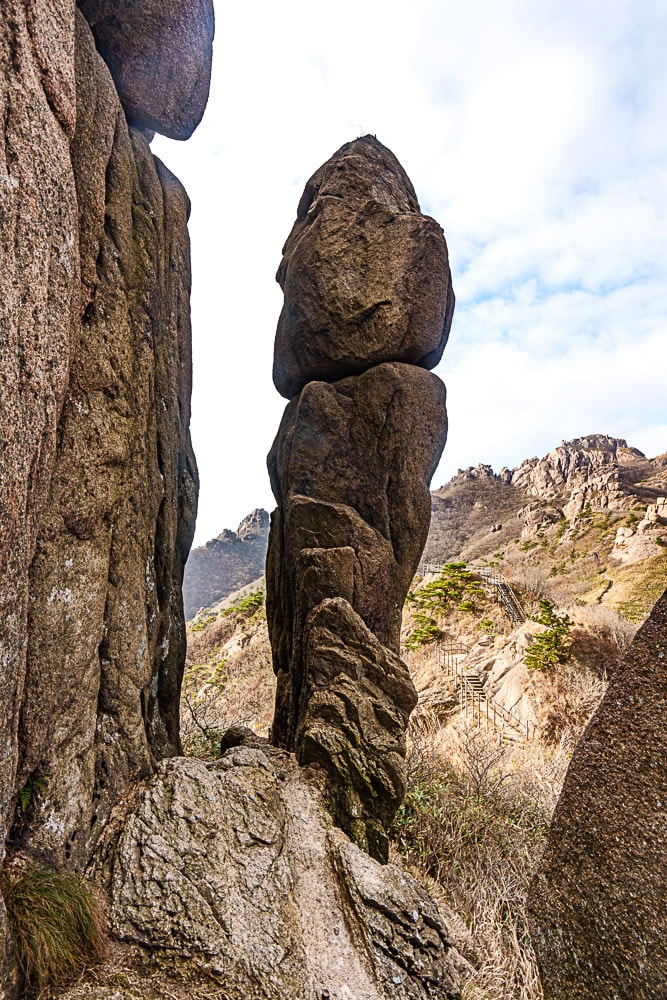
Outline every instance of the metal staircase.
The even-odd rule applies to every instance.
[[[471,649],[461,642],[437,643],[435,651],[438,665],[449,679],[453,679],[461,710],[466,718],[470,717],[477,728],[485,727],[487,733],[491,731],[497,732],[500,741],[527,741],[535,738],[536,728],[532,722],[519,719],[511,710],[506,709],[485,693],[483,680],[477,671],[465,665]],[[488,567],[466,566],[467,570],[479,577],[484,588],[492,593],[497,603],[501,604],[511,621],[518,625],[527,619],[519,599],[508,580],[500,573]],[[420,566],[420,574],[441,573],[443,565],[425,563]],[[431,692],[429,703],[438,697],[443,701],[445,692]]]
[[[467,569],[479,576],[484,587],[494,593],[496,601],[501,604],[511,621],[515,624],[521,624],[527,619],[519,599],[509,582],[501,573],[485,567],[481,568],[468,566]]]
[[[485,589],[493,594],[496,602],[501,604],[511,621],[516,624],[521,624],[526,620],[526,616],[518,596],[507,579],[499,572],[488,567],[480,567],[467,565],[465,569],[479,577],[481,582]],[[419,568],[421,575],[440,573],[444,567],[440,564],[423,563]]]
[[[453,679],[458,696],[460,708],[466,718],[480,729],[484,726],[487,733],[496,731],[500,742],[519,742],[528,741],[535,738],[536,726],[528,720],[522,721],[510,710],[506,709],[486,694],[482,678],[477,671],[465,666],[470,651],[468,647],[461,643],[443,643],[436,646],[437,662],[447,677]]]

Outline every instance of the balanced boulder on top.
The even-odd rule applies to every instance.
[[[298,208],[297,219],[285,245],[277,278],[286,296],[276,335],[273,380],[280,394],[292,399],[312,379],[336,380],[384,362],[400,361],[431,369],[440,361],[449,333],[455,304],[446,244],[442,230],[432,218],[422,215],[410,179],[391,152],[370,135],[342,146],[308,181]]]
[[[79,7],[92,29],[98,50],[109,68],[129,123],[178,139],[188,139],[201,120],[208,100],[211,70],[214,17],[212,0],[99,0],[79,0]]]

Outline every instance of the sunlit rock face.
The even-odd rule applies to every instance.
[[[278,275],[286,295],[276,337],[274,377],[278,390],[291,397],[267,463],[278,508],[273,515],[267,558],[267,615],[278,686],[272,738],[276,745],[294,750],[301,763],[318,765],[328,776],[331,808],[338,824],[375,857],[387,860],[386,830],[404,794],[405,728],[416,698],[407,670],[397,655],[402,607],[426,539],[430,518],[429,482],[444,447],[447,425],[444,385],[427,369],[439,360],[449,331],[453,302],[446,245],[437,223],[421,215],[412,185],[394,155],[369,136],[344,146],[308,181]]]
[[[606,694],[575,750],[549,833],[547,847],[531,889],[529,900],[531,931],[546,1000],[613,1000],[617,997],[658,1000],[667,988],[667,730],[664,719],[667,700],[667,591],[637,634],[622,666],[614,673]]]
[[[182,569],[193,535],[198,478],[189,438],[190,361],[188,199],[180,184],[150,152],[148,135],[129,125],[109,70],[97,50],[88,24],[72,0],[7,1],[0,26],[0,98],[3,141],[0,145],[0,416],[4,455],[0,470],[0,737],[0,851],[8,844],[78,868],[85,863],[114,805],[138,776],[150,774],[159,758],[178,752],[178,699],[185,641],[181,594]],[[149,5],[124,4],[129,24]],[[13,988],[6,955],[0,955],[7,995]],[[190,129],[204,108],[186,110]],[[0,905],[0,940],[5,943],[4,911]],[[154,59],[160,60],[159,36],[154,38]],[[208,72],[205,53],[198,62],[204,76]]]
[[[275,340],[274,381],[280,393],[291,399],[311,380],[333,381],[363,371],[382,362],[401,361],[431,369],[440,361],[448,337],[455,305],[446,244],[441,228],[432,218],[422,215],[411,181],[392,153],[370,135],[343,146],[309,179],[298,207],[297,218],[283,250],[284,255],[277,276],[286,297]]]
[[[325,996],[365,1000],[460,1000],[459,973],[467,965],[452,946],[449,929],[425,890],[409,874],[391,865],[382,866],[358,849],[331,823],[312,775],[296,765],[292,756],[251,735],[250,743],[230,748],[216,763],[180,758],[161,762],[153,779],[135,798],[115,847],[110,869],[110,925],[115,934],[128,942],[165,949],[170,964],[187,963],[191,977],[202,971],[213,977],[212,993],[220,986],[228,1000],[311,1000]]]

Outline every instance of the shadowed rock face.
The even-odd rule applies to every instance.
[[[277,711],[273,730],[292,747],[297,724],[301,667],[296,664],[300,642],[296,634],[294,597],[302,593],[312,607],[315,593],[324,597],[344,596],[382,643],[398,654],[402,607],[425,542],[430,516],[429,482],[440,455],[447,424],[444,387],[438,378],[425,370],[402,364],[387,364],[333,384],[312,381],[287,408],[268,461],[273,490],[281,506],[274,518],[267,557],[267,579],[280,601],[266,601],[275,666],[281,686],[294,685],[294,693],[286,716]],[[307,585],[302,579],[301,552],[306,549],[337,550],[346,546],[354,555],[354,570],[330,568],[328,586],[314,584],[312,567]],[[343,579],[356,571],[354,584]],[[301,606],[299,621],[305,620],[305,606]]]
[[[267,617],[278,684],[272,739],[276,745],[295,750],[299,762],[321,766],[327,775],[331,808],[338,824],[375,857],[387,860],[385,831],[403,797],[404,733],[416,695],[398,652],[402,607],[425,542],[430,519],[429,482],[442,452],[447,428],[444,385],[426,369],[438,362],[448,334],[453,302],[445,241],[437,224],[421,215],[411,183],[391,152],[370,136],[345,145],[308,181],[278,275],[286,297],[276,336],[274,379],[280,391],[291,397],[267,463],[278,508],[273,515],[267,557]]]
[[[607,693],[575,750],[551,827],[546,850],[531,889],[529,902],[531,930],[546,1000],[612,1000],[631,996],[635,1000],[658,1000],[667,994],[667,729],[664,718],[667,701],[667,591],[636,636],[622,667],[614,674]]]
[[[190,361],[188,198],[178,181],[151,154],[146,134],[129,126],[108,68],[99,55],[88,24],[72,2],[8,2],[0,26],[0,107],[4,141],[0,145],[0,422],[4,445],[0,481],[0,734],[0,852],[10,828],[9,844],[80,869],[86,862],[115,802],[139,776],[150,774],[159,758],[178,752],[178,699],[185,646],[181,593],[182,572],[193,534],[198,479],[189,438]],[[0,993],[13,993],[12,973],[0,947]],[[0,902],[0,942],[5,943],[4,911]],[[133,4],[144,16],[150,5]]]
[[[25,671],[25,641],[28,603],[28,569],[34,549],[40,514],[46,499],[56,444],[56,428],[67,382],[70,347],[76,332],[78,300],[77,200],[68,147],[76,120],[74,69],[74,5],[39,5],[21,0],[6,0],[0,20],[0,120],[4,132],[0,144],[0,430],[3,444],[0,466],[0,738],[2,761],[0,768],[0,862],[4,855],[6,816],[14,789],[18,721]],[[2,985],[7,937],[3,906],[0,900],[0,981]]]
[[[421,214],[412,184],[393,154],[372,137],[368,136],[343,146],[308,182],[298,208],[297,220],[285,245],[277,278],[286,296],[275,341],[274,381],[280,393],[291,399],[312,379],[336,380],[387,361],[401,361],[432,369],[440,361],[451,326],[454,302],[446,244],[441,228],[434,220]]]
[[[92,29],[98,49],[110,70],[129,123],[153,130],[175,139],[188,139],[200,122],[208,99],[214,30],[213,0],[110,0],[78,0],[79,6]]]
[[[60,418],[58,448],[31,569],[26,682],[20,719],[17,788],[40,778],[27,812],[19,815],[13,834],[59,861],[87,859],[93,825],[100,831],[114,802],[133,778],[150,773],[155,759],[178,752],[178,700],[185,641],[180,583],[192,536],[197,480],[188,432],[190,384],[189,325],[188,198],[177,180],[151,154],[145,136],[128,128],[106,67],[96,52],[88,26],[79,15],[76,34],[78,121],[71,152],[78,193],[82,274],[82,324],[71,354],[70,379]]]

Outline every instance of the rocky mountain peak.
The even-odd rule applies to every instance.
[[[258,579],[263,574],[269,531],[269,514],[263,509],[259,508],[254,510],[241,521],[236,531],[226,528],[215,538],[208,541],[205,545],[192,550],[185,569],[183,588],[184,605],[186,617],[191,618],[199,609],[210,607],[237,590]]]
[[[261,508],[257,508],[244,518],[239,525],[237,531],[237,537],[243,541],[265,535],[269,528],[269,523],[270,519],[267,511]]]
[[[543,458],[524,461],[512,474],[511,484],[525,491],[527,496],[559,504],[565,516],[575,516],[587,507],[592,510],[621,509],[632,506],[635,499],[633,492],[633,476],[623,475],[624,471],[639,472],[648,464],[644,455],[637,449],[628,447],[626,440],[599,434],[594,434],[563,442]]]

